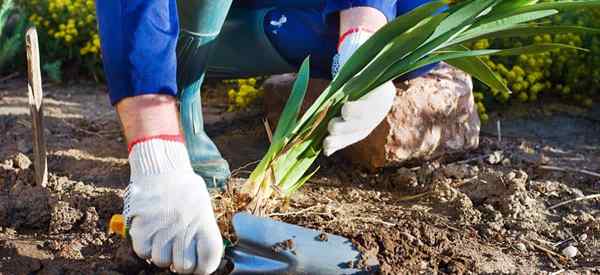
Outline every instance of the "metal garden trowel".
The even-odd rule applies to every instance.
[[[226,248],[224,259],[228,266],[223,268],[232,275],[247,274],[337,274],[368,274],[375,273],[379,265],[375,257],[369,257],[363,267],[354,267],[361,259],[360,253],[349,240],[343,237],[324,233],[314,230],[265,218],[258,217],[245,213],[236,213],[233,218],[232,222],[238,240],[236,244]]]
[[[225,243],[226,248],[224,257],[220,267],[215,274],[239,275],[244,274],[275,274],[326,275],[373,274],[379,269],[379,263],[375,257],[368,257],[364,261],[359,252],[349,239],[339,236],[325,233],[295,225],[255,216],[245,212],[241,212],[234,215],[232,222],[238,241],[234,244]],[[114,215],[109,224],[110,231],[117,233],[123,237],[127,236],[123,215]]]

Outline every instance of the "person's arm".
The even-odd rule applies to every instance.
[[[340,20],[340,39],[351,30],[357,28],[374,32],[385,25],[388,21],[386,17],[383,12],[375,8],[369,7],[356,7],[341,11],[339,16]]]
[[[116,108],[128,144],[138,140],[146,139],[150,137],[173,136],[182,136],[178,121],[178,111],[175,97],[167,95],[155,94],[148,94],[124,98],[117,103]]]
[[[341,116],[331,120],[328,127],[329,135],[324,141],[324,153],[328,156],[367,137],[379,124],[385,117],[391,108],[396,94],[396,89],[392,82],[390,81],[375,89],[366,96],[356,101],[346,103],[342,109]],[[376,8],[367,6],[361,6],[342,10],[339,15],[340,25],[340,40],[338,48],[338,60],[340,68],[350,58],[352,54],[380,28],[387,24],[388,19],[382,11]]]
[[[176,101],[176,46],[179,28],[175,0],[115,0],[111,1],[97,1],[96,5],[99,24],[103,60],[111,101],[115,105],[129,146],[130,182],[124,198],[124,210],[134,251],[139,257],[150,260],[159,267],[171,267],[179,273],[211,274],[220,262],[223,249],[221,235],[214,216],[210,198],[203,179],[194,173],[179,125]]]

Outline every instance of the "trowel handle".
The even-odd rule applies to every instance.
[[[128,238],[128,230],[126,227],[125,221],[125,217],[124,216],[119,214],[116,214],[111,217],[109,224],[108,233],[110,234],[115,233],[121,237],[122,238]]]
[[[115,233],[124,239],[129,238],[129,234],[124,215],[116,214],[111,217],[109,224],[109,234]],[[226,248],[231,246],[232,245],[230,241],[226,239],[223,239],[223,243]]]

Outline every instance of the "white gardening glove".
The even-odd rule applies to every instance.
[[[131,169],[131,181],[126,192],[124,202],[124,212],[129,228],[129,233],[134,250],[140,258],[149,259],[156,265],[164,268],[169,267],[178,273],[210,274],[215,271],[220,262],[223,251],[222,238],[214,214],[209,194],[202,178],[195,174],[191,166],[186,147],[182,142],[159,139],[151,139],[133,145],[129,158]]]
[[[390,111],[396,94],[396,89],[392,82],[390,81],[376,88],[358,100],[346,102],[342,108],[341,117],[337,117],[331,120],[328,126],[329,135],[325,139],[323,145],[325,155],[329,156],[337,151],[364,139],[380,124]],[[360,29],[343,36],[338,51],[337,60],[334,60],[334,65],[333,74],[338,73],[336,68],[341,68],[350,57],[373,33]]]

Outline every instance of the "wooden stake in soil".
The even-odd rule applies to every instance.
[[[39,53],[38,38],[36,29],[32,27],[27,30],[26,37],[26,46],[28,69],[28,93],[31,117],[32,117],[33,143],[34,165],[36,184],[45,187],[47,183],[47,163],[46,144],[44,136],[43,109],[43,96]]]

